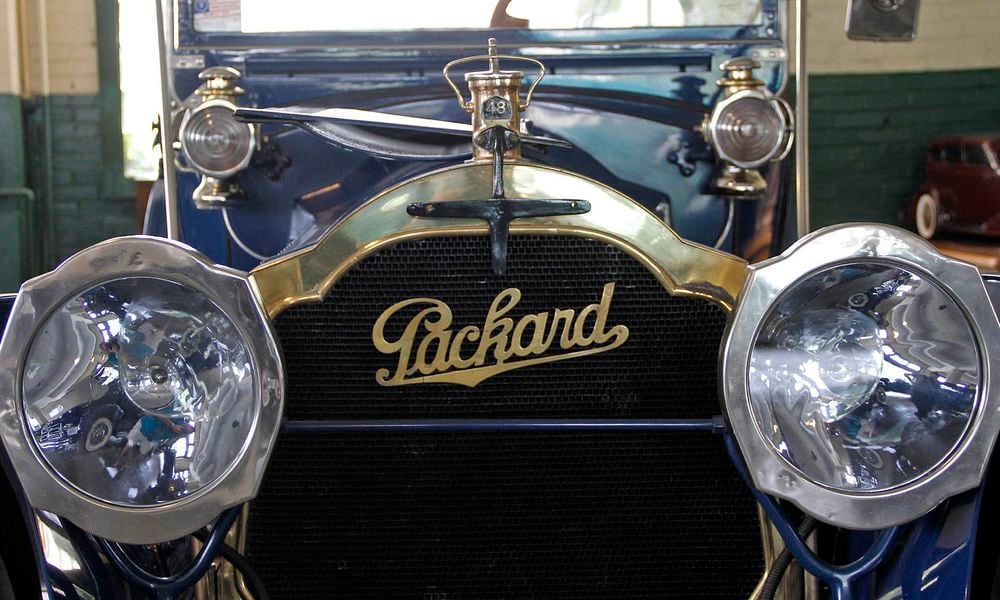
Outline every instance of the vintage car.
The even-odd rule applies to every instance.
[[[925,178],[910,208],[910,216],[919,234],[928,239],[943,231],[994,236],[1000,235],[1000,160],[996,151],[1000,146],[1000,138],[996,135],[965,135],[942,138],[930,144],[925,160]]]
[[[1000,422],[992,366],[997,359],[999,281],[939,253],[913,233],[880,224],[836,226],[791,243],[787,160],[794,116],[780,95],[787,78],[787,5],[783,1],[612,3],[479,1],[395,14],[381,0],[308,13],[292,0],[265,15],[261,2],[165,2],[164,177],[150,201],[145,234],[90,246],[2,300],[6,325],[0,345],[0,490],[8,516],[0,553],[16,597],[77,598],[786,598],[980,598],[991,593],[999,554],[990,510],[999,490],[987,472]],[[84,420],[110,387],[131,403],[113,423],[115,443],[89,444],[85,435],[45,443],[52,424]]]

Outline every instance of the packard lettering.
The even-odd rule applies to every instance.
[[[512,287],[501,291],[492,302],[482,327],[471,325],[452,331],[452,311],[446,303],[434,298],[414,298],[401,301],[387,308],[375,322],[372,333],[374,345],[381,353],[398,355],[396,369],[379,368],[375,376],[378,383],[386,387],[418,383],[447,382],[473,387],[490,377],[514,369],[605,352],[621,346],[628,339],[629,331],[625,325],[606,326],[615,286],[613,282],[604,286],[600,303],[587,305],[578,312],[571,308],[524,315],[516,322],[506,315],[520,302],[521,290]],[[405,308],[424,306],[405,327],[400,338],[392,342],[385,338],[385,327],[390,318]],[[548,353],[558,347],[562,352]]]

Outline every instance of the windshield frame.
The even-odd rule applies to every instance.
[[[787,16],[786,0],[761,0],[761,20],[759,24],[730,26],[575,29],[554,30],[514,28],[494,29],[451,29],[403,31],[341,31],[269,33],[207,32],[196,31],[194,27],[194,0],[169,0],[174,9],[176,33],[175,44],[177,49],[229,48],[233,49],[278,47],[283,48],[303,47],[341,49],[472,49],[481,48],[486,37],[497,36],[503,46],[607,46],[671,44],[759,43],[763,41],[781,40]]]

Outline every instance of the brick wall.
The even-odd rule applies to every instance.
[[[33,193],[27,188],[24,149],[21,93],[20,48],[17,34],[18,28],[15,0],[0,0],[0,291],[14,290],[31,269],[31,256],[21,251],[26,245],[28,226],[27,216],[31,209],[30,202]]]
[[[49,97],[48,109],[51,126],[52,166],[51,182],[52,194],[49,217],[54,235],[50,241],[48,254],[56,263],[83,248],[110,237],[135,233],[134,199],[130,197],[116,197],[105,194],[102,188],[105,174],[101,144],[101,114],[98,95],[54,95]]]

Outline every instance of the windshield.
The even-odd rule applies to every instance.
[[[761,0],[605,0],[449,0],[365,0],[361,2],[332,2],[328,0],[283,0],[277,3],[272,0],[194,0],[194,29],[203,32],[229,32],[262,33],[337,31],[390,31],[512,28],[551,30],[576,29],[608,29],[654,27],[737,26],[761,23]]]

